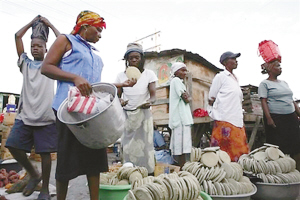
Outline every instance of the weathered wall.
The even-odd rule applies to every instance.
[[[170,71],[172,63],[179,61],[184,61],[191,75],[191,83],[187,79],[185,82],[187,89],[191,94],[193,100],[191,104],[191,111],[192,111],[198,108],[202,108],[206,109],[208,101],[208,95],[210,86],[213,79],[216,73],[207,67],[206,67],[200,63],[195,61],[188,58],[184,60],[184,55],[168,56],[147,58],[145,62],[145,68],[153,70],[156,74],[158,78],[156,95],[157,97],[156,105],[152,106],[152,111],[153,117],[155,122],[159,124],[168,124],[168,118],[169,108],[168,104],[170,77]],[[189,87],[193,88],[190,90]]]

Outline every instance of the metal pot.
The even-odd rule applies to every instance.
[[[254,190],[250,193],[245,194],[231,195],[210,195],[213,200],[250,200],[252,195],[254,195],[257,191],[257,187],[253,184],[252,183],[253,189]]]
[[[125,116],[117,95],[117,88],[113,84],[107,83],[97,83],[92,85],[92,87],[95,92],[107,92],[113,95],[114,99],[103,112],[88,115],[86,114],[74,112],[67,112],[67,99],[61,104],[56,115],[61,122],[65,123],[78,140],[80,142],[84,145],[90,148],[94,149],[98,149],[105,148],[111,144],[115,143],[121,136],[124,130]]]
[[[255,183],[257,187],[257,192],[252,198],[256,200],[296,200],[299,195],[300,187],[300,183],[294,183],[280,184],[266,183],[262,183],[259,182]]]

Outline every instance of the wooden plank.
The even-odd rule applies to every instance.
[[[153,118],[153,122],[154,121],[156,125],[161,126],[163,126],[168,125],[169,120],[167,119],[159,119]]]
[[[167,104],[161,104],[159,105],[153,105],[151,109],[152,115],[155,115],[155,113],[161,113],[165,114],[169,113],[169,105]]]
[[[156,101],[152,104],[154,105],[167,104],[169,103],[169,99],[156,99]]]
[[[211,85],[212,83],[213,82],[200,78],[193,77],[192,80],[195,81],[202,83],[207,83],[205,84]]]
[[[194,96],[193,95],[192,90],[192,74],[190,71],[187,75],[187,91],[190,97]],[[193,100],[192,100],[188,103],[190,104],[190,108],[193,108]]]
[[[210,121],[214,121],[208,116],[204,117],[197,117],[193,118],[194,122],[194,124],[207,123],[212,122]]]
[[[169,97],[169,87],[163,87],[161,88],[156,88],[156,98],[159,99],[168,99]]]
[[[252,147],[254,143],[257,132],[257,130],[261,121],[262,117],[261,116],[257,116],[256,119],[255,125],[252,131],[250,138],[249,143],[248,143],[250,151],[251,151]]]
[[[244,121],[247,122],[255,122],[256,121],[256,117],[259,116],[263,117],[262,116],[262,114],[247,113],[244,113]]]

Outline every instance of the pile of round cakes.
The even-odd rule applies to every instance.
[[[235,162],[231,162],[230,156],[224,151],[223,151],[218,147],[209,147],[204,149],[197,148],[193,148],[191,154],[191,162],[187,162],[183,167],[182,170],[187,171],[193,174],[197,179],[200,186],[201,190],[211,195],[228,195],[247,194],[252,192],[255,190],[251,182],[248,177],[243,176],[243,169],[239,164]]]
[[[117,172],[103,173],[100,174],[100,184],[107,185],[126,185],[131,184],[136,180],[138,180],[143,179],[143,178],[148,176],[148,170],[144,167],[126,167],[122,166],[124,167],[119,168]]]
[[[197,180],[193,175],[185,171],[181,171],[177,173],[176,172],[169,174],[162,174],[156,177],[149,176],[140,180],[137,180],[132,183],[132,188],[128,191],[127,200],[179,200],[177,199],[184,200],[202,200],[200,193],[200,186]]]
[[[278,146],[270,144],[265,143],[263,146],[252,151],[248,154],[245,154],[240,157],[238,162],[246,173],[249,173],[263,180],[264,183],[275,183],[279,184],[300,182],[300,174],[298,170],[296,170],[296,164],[295,160],[288,155],[286,155],[280,150]]]

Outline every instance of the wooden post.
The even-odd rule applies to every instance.
[[[192,90],[192,73],[190,72],[188,72],[187,77],[187,82],[186,84],[188,94],[189,92],[190,97],[193,97]],[[193,101],[190,101],[189,105],[190,103],[191,112],[194,108],[193,107]]]
[[[255,124],[251,133],[250,139],[248,144],[249,146],[250,152],[254,143],[258,128],[261,121],[262,116],[261,118],[261,116],[258,116],[257,115],[256,120]]]

